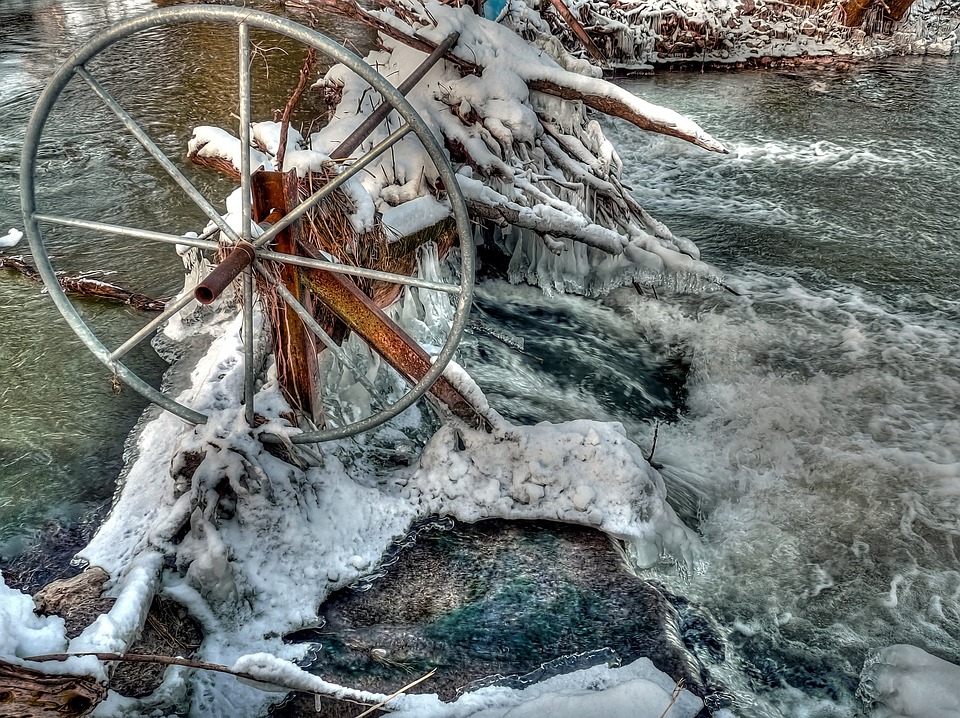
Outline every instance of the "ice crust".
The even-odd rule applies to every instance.
[[[867,705],[871,718],[957,718],[960,714],[960,666],[954,664],[932,655],[918,647],[904,644],[897,644],[883,649],[866,660],[857,694]]]
[[[16,228],[10,228],[5,236],[0,237],[0,248],[4,248],[6,249],[14,247],[20,242],[23,236],[23,232]]]

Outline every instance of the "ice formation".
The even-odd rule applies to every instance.
[[[834,56],[868,58],[897,54],[929,54],[948,55],[960,51],[960,36],[957,31],[960,7],[954,0],[918,0],[897,21],[885,16],[882,2],[867,9],[862,21],[851,27],[845,26],[845,12],[842,3],[788,3],[757,0],[617,0],[610,2],[578,2],[581,20],[590,30],[609,67],[640,69],[668,63],[742,63],[750,61]],[[540,22],[537,3],[514,0],[509,18],[523,33],[528,24]],[[544,10],[542,2],[539,9],[555,32],[571,50],[584,54],[577,39],[551,9]]]
[[[870,711],[871,718],[955,718],[960,715],[960,667],[930,654],[915,646],[901,644],[886,647],[866,660],[861,676],[861,683],[857,692]]]
[[[23,237],[23,232],[15,228],[10,228],[5,236],[0,237],[0,248],[11,248],[17,245]]]
[[[296,658],[297,648],[281,643],[281,635],[314,624],[323,597],[371,570],[390,541],[404,533],[413,520],[435,513],[473,520],[487,517],[552,519],[592,525],[626,540],[637,559],[648,565],[664,554],[693,562],[698,550],[697,540],[666,505],[662,481],[618,425],[589,422],[513,427],[483,406],[496,429],[490,434],[449,423],[430,442],[417,466],[389,471],[374,469],[360,456],[343,463],[335,446],[299,455],[301,466],[283,461],[264,449],[257,435],[290,436],[298,431],[281,416],[288,411],[269,367],[257,395],[257,409],[267,421],[253,431],[245,426],[242,406],[236,402],[242,380],[242,352],[238,322],[222,310],[203,322],[175,321],[167,332],[186,346],[202,332],[212,335],[210,347],[197,363],[180,397],[212,415],[207,425],[190,428],[167,413],[146,422],[137,442],[137,454],[109,518],[81,556],[111,573],[117,605],[70,644],[70,650],[123,650],[155,590],[185,604],[203,625],[205,636],[200,658],[229,666],[252,653],[266,653],[288,661]],[[197,674],[187,694],[184,675],[176,671],[153,699],[159,704],[189,700],[194,715],[230,715],[237,701],[265,707],[272,697],[219,674]],[[482,404],[478,389],[456,365],[447,373]],[[115,698],[103,710],[119,715],[151,705],[150,698],[132,708]],[[184,539],[175,544],[171,536],[184,523],[190,528]],[[162,569],[166,558],[180,570]],[[158,477],[157,466],[170,468]]]

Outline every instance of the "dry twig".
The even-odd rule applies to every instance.
[[[282,170],[284,159],[291,114],[306,90],[312,73],[317,61],[317,54],[315,48],[310,47],[307,51],[299,73],[298,83],[284,107],[281,119],[281,126],[278,147],[276,155],[276,166]]]

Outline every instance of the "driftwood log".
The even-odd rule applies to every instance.
[[[0,660],[0,718],[28,718],[52,716],[85,716],[106,697],[107,688],[90,676],[64,675],[49,675],[27,667],[13,664]]]
[[[143,311],[160,312],[166,307],[164,302],[96,278],[88,274],[73,276],[58,274],[58,281],[65,293],[126,304]],[[21,256],[0,256],[0,268],[13,270],[32,280],[41,281],[40,273]]]

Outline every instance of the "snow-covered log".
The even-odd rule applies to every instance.
[[[697,248],[648,216],[620,182],[621,160],[590,112],[600,111],[651,131],[674,136],[711,151],[726,152],[724,146],[687,117],[647,102],[602,79],[599,69],[568,54],[543,24],[535,37],[522,37],[507,26],[478,17],[471,8],[432,2],[383,0],[378,8],[368,10],[337,0],[298,0],[299,7],[346,13],[378,29],[380,46],[365,59],[397,85],[441,40],[456,31],[459,40],[407,97],[444,143],[474,217],[483,220],[494,238],[511,257],[510,276],[554,290],[597,294],[624,282],[683,278],[698,286],[721,280],[718,272],[701,260]],[[418,140],[410,136],[397,145],[394,152],[373,165],[361,182],[381,213],[397,216],[408,202],[431,196],[443,198],[444,191]],[[318,84],[335,106],[329,126],[309,137],[310,150],[328,155],[379,103],[367,84],[343,66],[335,66]],[[359,150],[370,149],[396,127],[395,114]]]

